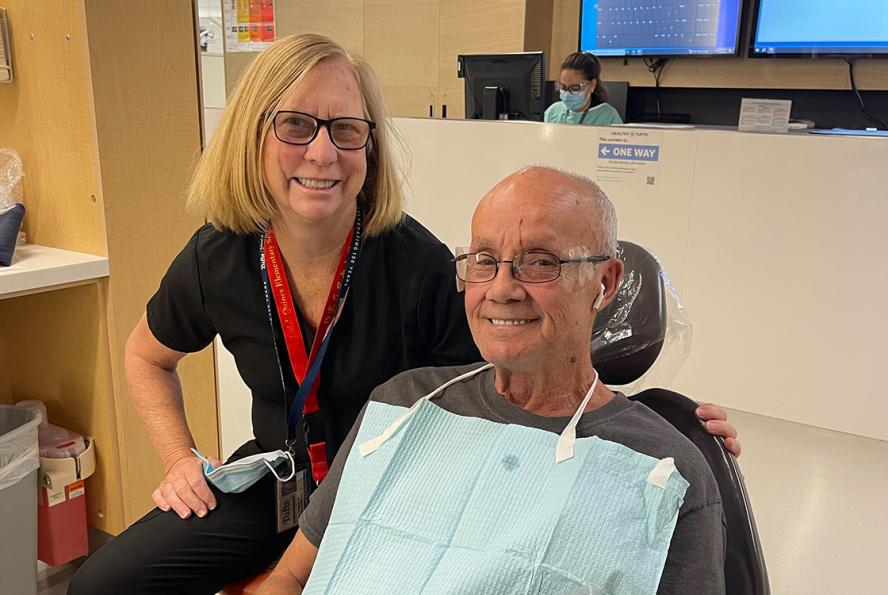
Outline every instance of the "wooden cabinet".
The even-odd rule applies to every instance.
[[[45,400],[52,421],[96,438],[97,473],[87,481],[89,520],[94,527],[115,535],[152,507],[151,494],[162,475],[159,463],[129,399],[123,369],[123,345],[172,259],[202,221],[184,213],[184,194],[201,142],[194,20],[191,3],[172,0],[132,3],[112,3],[100,0],[9,0],[5,1],[17,71],[14,84],[0,84],[0,145],[16,148],[24,162],[25,229],[30,243],[99,256],[106,269],[72,276],[71,269],[52,270],[37,284],[28,281],[26,290],[15,290],[25,277],[34,278],[36,247],[21,252],[16,259],[18,269],[5,271],[8,290],[0,295],[0,403],[31,398]],[[180,368],[189,421],[199,446],[212,454],[219,452],[213,356],[211,349],[185,358]]]
[[[525,0],[501,0],[482,2],[475,0],[440,0],[441,13],[439,33],[439,68],[438,103],[441,110],[446,106],[447,118],[463,118],[465,114],[464,106],[464,80],[457,77],[457,55],[465,54],[524,52],[525,18]]]
[[[552,0],[349,0],[342,0],[320,3],[315,0],[289,0],[280,4],[277,10],[277,36],[310,32],[328,35],[348,49],[357,51],[367,59],[378,75],[389,112],[392,116],[415,117],[444,117],[460,118],[464,116],[464,83],[457,76],[457,58],[458,54],[516,52],[525,51],[527,28],[545,29],[546,39],[551,36]],[[226,84],[230,90],[255,54],[226,52]],[[540,15],[547,17],[527,22],[526,15]],[[540,47],[526,49],[549,49]]]
[[[464,118],[464,80],[457,77],[457,58],[458,54],[517,52],[524,51],[525,21],[525,0],[498,0],[490,2],[480,2],[469,0],[364,0],[364,55],[379,76],[390,114],[402,117],[439,117]]]
[[[439,70],[439,51],[437,42],[440,16],[439,0],[365,0],[364,21],[365,26],[363,55],[373,67],[380,81],[387,108],[391,115],[410,117],[426,117],[440,114],[437,104]]]

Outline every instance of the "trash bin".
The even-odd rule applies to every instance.
[[[6,405],[0,405],[0,528],[0,575],[4,593],[28,595],[36,594],[37,557],[37,475],[39,464],[37,429],[42,417],[38,411],[21,409]]]

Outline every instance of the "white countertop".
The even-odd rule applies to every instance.
[[[86,282],[108,276],[110,271],[107,257],[63,250],[34,244],[25,244],[16,248],[10,267],[0,267],[0,299],[49,290],[62,286]]]

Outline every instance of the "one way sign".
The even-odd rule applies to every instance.
[[[598,156],[602,159],[611,159],[654,162],[659,161],[659,153],[660,147],[656,145],[633,145],[618,143],[600,143]]]

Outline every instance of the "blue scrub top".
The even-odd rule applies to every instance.
[[[568,109],[563,102],[559,101],[550,106],[546,111],[544,117],[544,121],[548,123],[556,123],[579,124],[581,119],[583,125],[598,126],[605,126],[623,123],[616,109],[608,103],[602,103],[589,109],[584,119],[583,112],[574,112]]]

